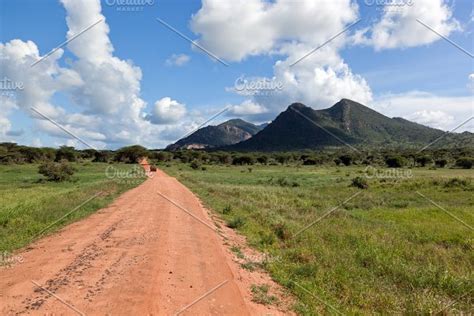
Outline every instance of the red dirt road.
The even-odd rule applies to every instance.
[[[99,315],[172,315],[178,313],[184,315],[276,315],[285,313],[275,307],[260,305],[251,301],[250,287],[254,282],[273,283],[267,276],[253,276],[232,260],[232,255],[215,229],[215,225],[196,197],[184,186],[159,170],[156,175],[139,186],[125,193],[109,206],[88,217],[36,242],[15,254],[23,258],[22,262],[0,269],[0,315],[30,314],[37,315],[72,315],[76,314]],[[191,215],[170,202],[167,198],[185,208]],[[44,288],[38,288],[33,281]]]

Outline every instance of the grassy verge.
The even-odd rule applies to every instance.
[[[362,190],[351,186],[351,180],[358,176],[366,178],[362,167],[335,167],[253,166],[251,170],[246,167],[207,166],[206,170],[192,170],[188,165],[174,164],[163,167],[166,172],[177,177],[200,197],[208,207],[221,214],[231,226],[247,236],[251,245],[271,255],[274,259],[267,262],[265,266],[274,278],[294,293],[300,299],[295,311],[305,315],[342,313],[347,314],[381,313],[386,314],[415,314],[473,312],[474,266],[473,237],[474,215],[474,172],[470,170],[446,169],[413,169],[412,177],[390,178],[372,177],[368,179],[368,189]],[[293,235],[338,205],[338,209],[295,237]],[[441,210],[430,201],[416,193],[417,191],[446,210]],[[340,204],[358,192],[360,193],[345,204]]]
[[[121,193],[141,183],[144,179],[135,178],[131,179],[109,179],[106,174],[106,168],[111,165],[96,163],[92,164],[88,163],[82,164],[73,164],[77,170],[72,181],[57,183],[40,181],[43,177],[38,174],[38,165],[14,165],[8,166],[0,165],[0,222],[0,252],[7,253],[26,245],[36,238],[44,229],[48,228],[44,233],[48,234],[68,224],[84,217],[105,206]],[[89,199],[91,200],[66,217],[49,228],[47,227]],[[117,165],[113,167],[125,170],[129,170],[131,166]],[[91,199],[95,194],[100,194],[96,197]]]

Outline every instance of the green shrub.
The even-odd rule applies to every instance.
[[[199,169],[201,167],[200,163],[196,160],[194,160],[190,163],[190,167],[195,170]]]
[[[251,288],[252,296],[252,301],[256,302],[256,303],[265,305],[274,304],[278,302],[278,298],[272,295],[269,295],[269,286],[265,284],[261,285],[258,285],[252,284]]]
[[[474,159],[472,158],[461,158],[456,160],[456,166],[465,169],[471,169],[474,163]]]
[[[230,205],[226,205],[223,209],[222,213],[225,214],[229,214],[232,210],[232,206]]]
[[[242,227],[245,223],[245,220],[241,217],[236,217],[232,219],[227,223],[227,225],[228,227],[234,229]]]
[[[385,159],[385,163],[386,163],[388,167],[393,168],[401,168],[404,164],[405,162],[403,158],[399,156],[390,156]]]
[[[416,158],[416,163],[420,165],[421,167],[425,167],[427,165],[432,163],[432,158],[429,156],[421,156]]]
[[[353,161],[353,157],[349,155],[343,155],[339,157],[339,159],[343,164],[347,166],[351,165]]]
[[[60,163],[54,162],[47,162],[39,166],[38,173],[39,173],[46,177],[48,181],[60,182],[70,180],[72,176],[76,170],[71,165],[64,161],[58,162]]]
[[[368,188],[368,184],[367,179],[359,176],[352,179],[352,181],[351,186],[356,187],[360,189],[366,189]]]
[[[448,161],[445,159],[439,159],[435,161],[435,165],[438,167],[443,168],[447,165]]]
[[[456,178],[458,177],[450,179],[446,182],[445,182],[443,186],[446,188],[465,187],[466,187],[470,186],[471,180],[469,179]]]

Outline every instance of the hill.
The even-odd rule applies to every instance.
[[[343,99],[330,108],[321,110],[315,110],[301,103],[293,103],[272,122],[268,126],[248,140],[226,147],[230,150],[247,151],[274,151],[312,149],[327,147],[349,145],[404,146],[413,146],[426,145],[442,136],[445,132],[441,130],[435,129],[400,118],[389,118],[361,104],[348,99]],[[462,137],[472,139],[472,133],[464,133]],[[457,139],[459,135],[449,135],[449,139]]]
[[[179,140],[175,143],[168,146],[166,149],[170,150],[198,148],[196,149],[212,148],[234,144],[249,139],[266,126],[258,125],[258,126],[240,119],[232,119],[215,126],[207,126],[200,129],[188,136]]]

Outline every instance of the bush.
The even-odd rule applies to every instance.
[[[132,146],[124,147],[118,150],[115,154],[115,161],[119,162],[128,163],[137,163],[140,158],[149,156],[149,153],[147,149],[143,147],[138,145],[136,145]]]
[[[71,162],[75,162],[76,160],[76,153],[74,149],[74,147],[73,147],[64,146],[60,147],[56,153],[55,161],[59,161],[66,160]]]
[[[190,167],[195,170],[199,169],[201,167],[200,163],[196,160],[194,160],[190,163]]]
[[[339,157],[339,159],[343,164],[347,166],[351,165],[353,161],[353,157],[349,155],[343,155]]]
[[[226,205],[223,209],[222,213],[224,214],[228,214],[231,213],[232,209],[232,206],[230,205]]]
[[[471,169],[474,163],[474,159],[472,158],[461,158],[456,160],[456,166],[465,169]]]
[[[303,161],[303,165],[315,165],[319,162],[315,159],[311,158],[307,158]]]
[[[235,217],[228,222],[227,226],[230,228],[234,229],[242,227],[245,223],[245,220],[241,217]]]
[[[439,159],[435,161],[435,164],[437,167],[444,168],[447,164],[448,163],[446,159]]]
[[[359,176],[352,179],[352,181],[351,186],[356,187],[360,189],[367,189],[368,187],[368,183],[366,179],[362,177]]]
[[[255,163],[255,159],[251,156],[247,155],[243,155],[241,156],[240,156],[233,158],[233,160],[232,164],[235,165],[252,165]]]
[[[469,187],[471,182],[471,180],[467,178],[467,179],[458,178],[456,177],[457,178],[452,178],[446,182],[444,183],[444,187],[447,188],[465,187]]]
[[[404,160],[402,157],[398,156],[390,156],[392,157],[388,157],[385,159],[385,163],[386,163],[388,167],[393,168],[399,168],[403,166],[404,164]]]
[[[48,162],[40,165],[38,172],[47,178],[48,181],[60,182],[70,180],[72,176],[76,170],[71,165],[64,161],[58,163],[54,162]]]
[[[423,156],[421,157],[417,157],[416,159],[416,163],[420,165],[421,167],[425,167],[427,165],[432,163],[432,161],[431,157],[427,156]]]

